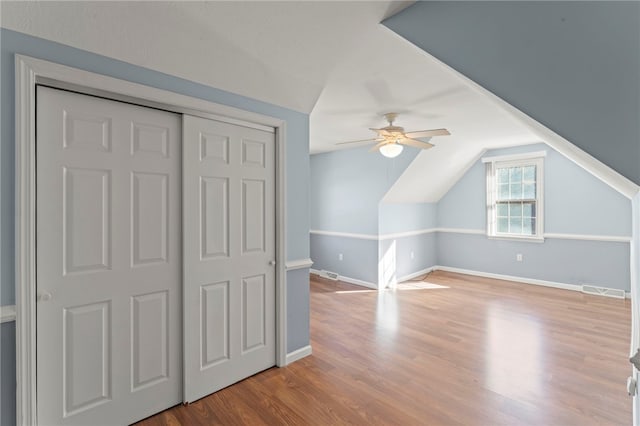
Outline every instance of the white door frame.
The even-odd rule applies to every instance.
[[[21,55],[15,55],[15,129],[16,145],[15,162],[15,233],[16,339],[17,423],[23,425],[35,425],[37,421],[36,412],[36,233],[36,192],[35,131],[36,85],[40,84],[171,111],[275,132],[276,149],[276,361],[278,366],[286,366],[286,281],[285,258],[286,228],[285,178],[286,124],[284,120],[215,103],[54,63]]]

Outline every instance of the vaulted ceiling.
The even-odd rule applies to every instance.
[[[337,149],[336,142],[371,137],[370,127],[379,127],[385,124],[381,115],[386,112],[400,112],[397,124],[411,130],[447,127],[453,135],[431,140],[437,147],[420,153],[384,200],[391,202],[437,201],[485,149],[537,142],[541,140],[530,129],[469,84],[467,80],[432,56],[403,39],[380,23],[413,3],[384,1],[329,2],[325,1],[285,2],[117,2],[12,2],[2,1],[0,5],[2,27],[44,38],[267,102],[310,114],[310,151],[314,153]]]
[[[386,20],[384,24],[421,49],[428,52],[520,111],[635,183],[640,184],[640,10],[640,2],[596,1],[510,1],[505,2],[467,1],[445,2],[420,2]]]
[[[377,26],[380,21],[406,6],[409,2],[235,1],[3,1],[0,5],[2,27],[47,39],[208,85],[231,92],[307,113],[311,111],[335,66],[349,56],[367,34],[363,29]]]

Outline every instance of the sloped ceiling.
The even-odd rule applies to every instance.
[[[640,182],[640,2],[582,1],[550,2],[487,2],[479,1],[457,2],[436,2],[417,3],[385,21],[385,25],[409,41],[495,94],[510,104],[634,182]]]
[[[412,45],[383,26],[378,25],[371,28],[366,39],[353,53],[335,67],[311,114],[310,125],[311,151],[316,153],[340,149],[348,149],[349,145],[335,146],[337,142],[367,138],[375,135],[368,128],[387,125],[381,114],[392,111],[400,113],[396,123],[408,130],[420,130],[443,127],[450,130],[452,136],[433,138],[430,142],[437,146],[421,152],[389,191],[383,201],[389,203],[438,201],[486,149],[534,143],[541,141],[531,131],[481,94],[469,87],[461,76],[444,66],[436,59]],[[364,155],[381,155],[376,152]]]
[[[302,112],[310,113],[334,66],[349,55],[366,34],[360,29],[374,25],[412,2],[326,2],[218,1],[200,2],[164,1],[38,1],[3,1],[0,5],[2,27],[40,37],[124,61]]]
[[[337,150],[336,142],[372,137],[369,127],[379,127],[385,124],[381,114],[392,111],[401,113],[396,123],[410,130],[447,127],[453,136],[432,139],[437,147],[421,152],[384,199],[388,202],[436,202],[486,149],[537,142],[539,138],[480,93],[470,89],[464,78],[379,23],[412,2],[367,1],[349,2],[308,1],[302,2],[92,2],[4,2],[0,4],[1,25],[6,28],[44,38],[306,113],[310,113],[310,149],[312,153]]]

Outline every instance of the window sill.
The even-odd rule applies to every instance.
[[[523,242],[540,243],[544,243],[544,237],[530,236],[526,236],[504,235],[487,235],[488,239],[494,240],[515,241]]]

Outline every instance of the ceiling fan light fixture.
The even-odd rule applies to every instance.
[[[403,146],[394,142],[394,143],[385,144],[379,148],[380,153],[384,156],[388,158],[394,158],[401,154],[403,150]]]

